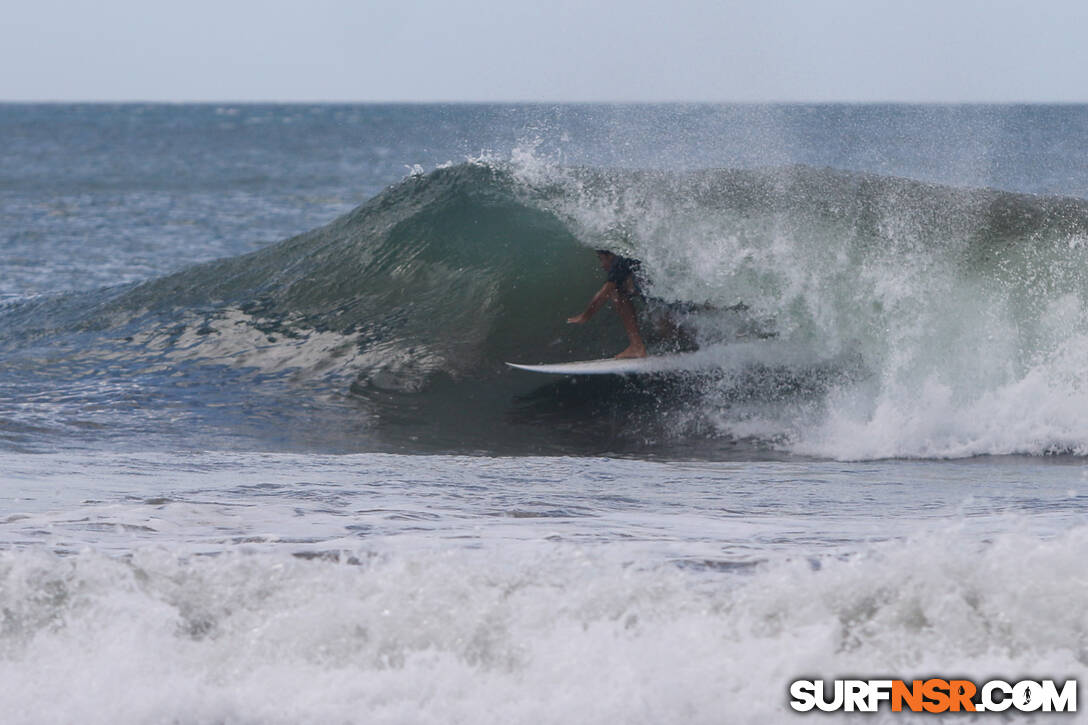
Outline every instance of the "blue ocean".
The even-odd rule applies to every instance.
[[[5,723],[624,723],[931,722],[905,713],[798,715],[788,704],[792,680],[845,678],[1088,679],[1088,106],[822,105],[0,105],[0,708]],[[641,260],[646,295],[682,310],[686,342],[705,362],[699,369],[656,375],[572,376],[532,374],[505,365],[609,358],[628,344],[616,311],[603,309],[585,325],[569,325],[605,280],[595,248]],[[652,354],[674,350],[644,308],[639,319]],[[1075,722],[1076,715],[1006,713],[999,722]]]

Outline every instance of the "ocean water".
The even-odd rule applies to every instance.
[[[0,105],[0,646],[0,710],[8,723],[640,723],[773,723],[805,719],[787,706],[792,679],[854,677],[1085,680],[1088,668],[1088,169],[1088,106]],[[562,378],[513,371],[504,364],[607,357],[626,343],[616,315],[607,309],[585,326],[565,325],[603,281],[592,250],[603,245],[642,259],[652,297],[685,304],[684,329],[714,365],[704,372],[645,378]],[[669,350],[646,308],[642,323],[653,349]],[[912,722],[910,716],[882,711],[867,722]]]

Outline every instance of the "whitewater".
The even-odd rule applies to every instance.
[[[788,683],[804,678],[1084,679],[1088,653],[1085,503],[1088,499],[1088,174],[1070,152],[1088,137],[1088,109],[1078,106],[426,106],[0,105],[0,130],[11,152],[0,173],[0,700],[7,722],[265,723],[342,722],[780,722],[804,718],[788,708]],[[649,297],[676,304],[706,366],[669,377],[539,377],[504,365],[607,357],[627,344],[615,313],[603,310],[589,326],[566,325],[604,280],[592,250],[604,246],[642,261]],[[670,349],[652,330],[653,304],[641,312],[651,348]],[[871,722],[912,722],[911,716],[884,711]]]

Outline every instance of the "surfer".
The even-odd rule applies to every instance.
[[[607,280],[590,301],[585,311],[580,314],[566,319],[569,324],[582,324],[589,320],[610,299],[614,304],[620,317],[629,340],[629,346],[614,357],[618,359],[639,358],[647,356],[645,344],[639,330],[636,310],[632,300],[642,295],[636,278],[641,264],[636,260],[617,255],[607,250],[597,250],[598,259],[607,276]]]

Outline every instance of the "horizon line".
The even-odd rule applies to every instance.
[[[0,105],[207,105],[222,104],[245,105],[514,105],[545,106],[549,105],[588,106],[592,105],[613,106],[665,105],[714,106],[722,105],[753,106],[800,105],[815,106],[853,105],[860,106],[1063,106],[1088,105],[1088,100],[810,100],[507,100],[445,99],[206,99],[152,99],[130,98],[104,99],[80,99],[48,98],[36,99],[16,98],[10,99],[0,98]]]

